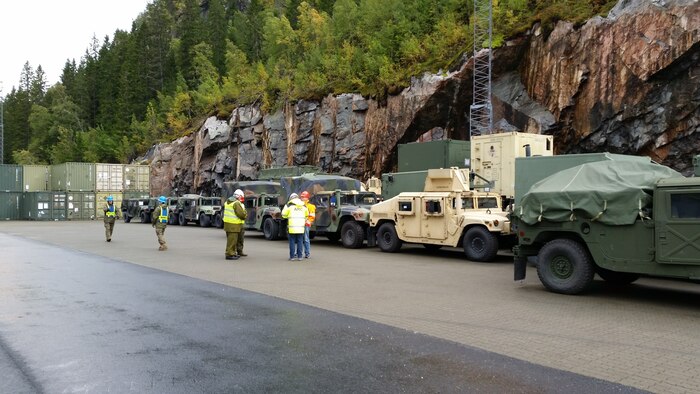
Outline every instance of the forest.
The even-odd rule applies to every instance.
[[[356,93],[379,99],[398,92],[409,84],[411,77],[452,69],[472,50],[473,3],[468,0],[155,0],[134,20],[130,32],[118,30],[110,37],[94,38],[80,60],[66,60],[59,82],[49,87],[41,65],[25,64],[19,75],[19,85],[4,97],[5,163],[28,164],[52,164],[72,161],[126,163],[141,155],[156,143],[172,140],[191,132],[202,119],[211,116],[226,118],[238,105],[257,104],[267,112],[299,99],[319,99],[329,94]],[[582,24],[593,15],[605,15],[616,2],[601,0],[493,0],[493,45],[498,48],[506,38],[523,34],[535,23],[540,23],[547,33],[560,19]]]

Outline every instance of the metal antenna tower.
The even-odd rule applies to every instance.
[[[492,0],[474,0],[474,13],[473,24],[474,28],[473,45],[474,70],[473,77],[473,102],[470,108],[470,137],[492,133],[493,120],[491,100],[492,46]]]

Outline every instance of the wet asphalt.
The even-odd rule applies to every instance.
[[[264,295],[10,235],[0,233],[0,393],[118,392],[211,393],[227,392],[408,393],[506,392],[529,393],[639,393],[636,389],[541,366],[432,337]]]

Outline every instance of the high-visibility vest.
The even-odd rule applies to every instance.
[[[236,203],[240,203],[240,201],[235,201],[233,202],[226,202],[224,205],[224,215],[223,219],[224,223],[239,224],[243,224],[244,220],[239,218],[235,213],[234,204]]]
[[[282,214],[283,218],[288,218],[288,230],[289,234],[303,234],[305,231],[305,222],[308,215],[308,209],[302,204],[298,205],[290,201],[284,208]]]
[[[168,209],[166,208],[161,207],[160,210],[160,214],[158,218],[158,221],[161,223],[167,223],[168,221]]]
[[[113,204],[111,205],[108,204],[108,210],[105,214],[106,217],[115,217],[115,208]]]
[[[316,209],[315,205],[307,201],[305,205],[307,208],[308,212],[308,216],[306,220],[306,226],[309,227],[312,225],[315,219],[316,213]]]

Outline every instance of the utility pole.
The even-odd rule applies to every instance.
[[[491,134],[493,126],[493,120],[491,100],[492,40],[492,0],[473,0],[474,4],[473,27],[474,25],[473,48],[474,71],[473,76],[473,102],[470,108],[470,137],[487,134]]]
[[[4,107],[4,98],[2,95],[3,86],[0,80],[0,164],[4,164]]]

